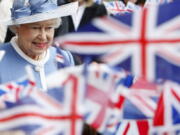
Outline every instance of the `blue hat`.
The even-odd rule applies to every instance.
[[[11,10],[11,20],[7,21],[7,25],[15,25],[29,23],[37,22],[52,19],[57,18],[74,14],[77,10],[78,6],[78,2],[74,2],[66,4],[59,6],[57,5],[57,1],[55,0],[14,0],[13,6]]]

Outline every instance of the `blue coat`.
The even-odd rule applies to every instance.
[[[32,59],[24,55],[17,45],[11,41],[12,42],[0,45],[0,51],[4,51],[6,53],[5,54],[0,61],[0,84],[5,83],[11,81],[16,81],[20,79],[25,77],[27,75],[27,71],[25,67],[29,65],[32,69],[35,80],[38,87],[41,88],[46,89],[44,77],[60,68],[64,68],[65,67],[74,65],[74,61],[72,55],[67,51],[65,51],[61,49],[53,47],[50,47],[47,54],[45,59],[43,61],[39,62],[35,61]],[[59,62],[58,60],[59,58]]]

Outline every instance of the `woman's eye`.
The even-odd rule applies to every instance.
[[[32,27],[32,29],[36,29],[34,30],[40,29],[40,27]]]
[[[47,27],[46,30],[50,30],[54,28],[52,27]]]

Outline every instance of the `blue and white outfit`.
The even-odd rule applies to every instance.
[[[31,58],[24,54],[24,52],[20,49],[16,43],[15,39],[17,38],[13,37],[10,43],[8,43],[0,45],[0,51],[4,51],[5,53],[0,62],[0,84],[3,83],[5,83],[11,81],[16,81],[21,78],[22,78],[27,74],[26,67],[27,66],[28,66],[32,67],[33,75],[34,75],[37,86],[37,87],[41,88],[46,89],[46,76],[51,73],[57,70],[58,70],[59,66],[61,68],[74,65],[74,61],[72,55],[67,51],[62,50],[58,48],[52,47],[49,48],[46,53],[43,59],[37,61]],[[57,56],[57,55],[61,55],[61,62],[60,62],[56,60]]]
[[[52,47],[49,48],[43,55],[44,55],[42,59],[38,61],[35,60],[27,56],[19,47],[16,42],[16,37],[13,37],[10,43],[8,43],[0,45],[0,84],[5,83],[12,81],[16,81],[20,79],[26,77],[27,73],[26,67],[30,66],[32,69],[33,75],[36,82],[37,87],[41,88],[45,90],[46,90],[46,76],[51,73],[61,68],[68,66],[74,65],[74,61],[72,55],[67,51],[62,50],[58,48]],[[14,0],[12,9],[11,10],[11,19],[6,22],[6,25],[10,26],[14,26],[24,24],[43,21],[62,17],[74,14],[76,11],[78,7],[78,2],[74,2],[70,3],[60,6],[57,5],[57,1],[55,0]],[[57,60],[57,55],[59,55],[62,60],[59,63]],[[2,52],[5,52],[5,55],[1,57]]]

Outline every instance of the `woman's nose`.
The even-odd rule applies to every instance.
[[[47,40],[47,33],[43,27],[39,32],[39,38],[43,41]]]

